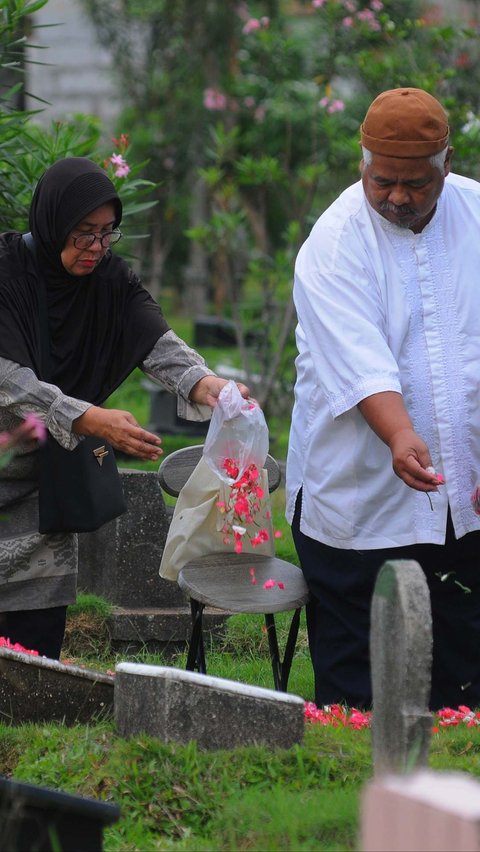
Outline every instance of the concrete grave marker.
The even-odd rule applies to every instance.
[[[432,630],[430,599],[426,579],[418,563],[414,561],[398,560],[385,563],[379,572],[372,601],[370,645],[373,699],[373,717],[372,730],[375,773],[402,772],[426,765],[433,718],[428,710],[431,684]]]
[[[480,852],[480,780],[455,771],[440,773],[423,769],[405,776],[385,776],[375,779],[366,786],[362,801],[361,837],[359,846],[365,852],[466,852]]]
[[[0,720],[7,724],[58,722],[68,725],[87,723],[111,716],[113,712],[114,676],[78,667],[74,665],[68,665],[47,658],[19,652],[0,647]]]
[[[120,735],[127,737],[145,733],[167,742],[185,743],[194,739],[202,749],[221,749],[262,743],[274,748],[287,748],[302,741],[304,729],[304,701],[300,697],[263,688],[249,686],[233,681],[168,667],[144,665],[123,662],[116,666],[115,689],[115,719]]]
[[[151,651],[174,652],[185,647],[191,631],[191,613],[184,594],[176,583],[159,577],[158,571],[171,518],[166,507],[156,472],[119,469],[128,507],[128,512],[93,532],[79,534],[79,589],[101,596],[114,605],[109,625],[113,647],[125,653],[136,652],[146,646]],[[226,616],[223,612],[209,609],[204,618],[206,629],[217,635],[224,631]]]

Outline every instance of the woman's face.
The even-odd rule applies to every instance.
[[[88,214],[82,221],[78,223],[68,236],[61,254],[61,260],[65,269],[70,275],[81,276],[90,274],[105,256],[109,246],[103,247],[101,241],[102,236],[113,230],[115,221],[115,205],[109,202],[97,208]],[[79,248],[75,246],[74,239],[86,234],[95,235],[96,239],[89,248]]]

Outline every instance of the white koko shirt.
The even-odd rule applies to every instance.
[[[447,510],[450,503],[456,538],[480,528],[480,519],[474,512],[469,499],[480,477],[480,183],[452,174],[446,180],[432,220],[419,235],[390,223],[373,210],[365,198],[361,181],[347,189],[318,220],[299,253],[295,270],[294,296],[298,317],[295,397],[287,465],[287,519],[292,520],[298,490],[303,487],[301,529],[307,536],[338,548],[371,549],[427,542],[442,544],[445,540]],[[427,495],[409,488],[393,472],[390,450],[367,424],[356,406],[365,396],[384,391],[401,392],[415,429],[429,447],[435,469],[446,477],[446,485],[431,495],[433,512]]]

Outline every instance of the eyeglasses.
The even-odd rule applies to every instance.
[[[100,235],[93,233],[84,233],[73,237],[73,243],[76,248],[81,249],[85,249],[89,248],[98,240],[103,248],[107,248],[116,243],[121,239],[122,235],[121,230],[115,229]]]

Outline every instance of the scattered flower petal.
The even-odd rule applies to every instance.
[[[36,656],[40,656],[38,651],[24,648],[21,644],[17,643],[12,643],[8,637],[0,636],[0,647],[5,647],[11,650]]]
[[[371,726],[373,715],[372,711],[363,712],[355,708],[350,708],[335,704],[329,705],[319,708],[312,702],[306,701],[305,706],[305,721],[326,725],[350,727],[358,730]],[[464,723],[468,727],[475,727],[480,726],[480,711],[474,711],[467,706],[460,705],[457,710],[447,707],[437,711],[434,715],[436,724],[432,727],[432,733],[439,733],[441,728],[454,727]]]
[[[471,501],[473,509],[476,514],[480,516],[480,485],[477,485],[474,492],[471,496]]]

